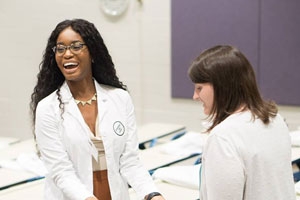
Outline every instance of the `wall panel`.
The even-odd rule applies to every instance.
[[[177,98],[191,98],[193,90],[193,86],[187,75],[187,70],[193,59],[203,50],[218,44],[229,44],[238,47],[249,59],[255,69],[260,89],[265,97],[276,101],[277,103],[287,105],[300,105],[300,93],[295,85],[300,85],[300,69],[299,65],[300,61],[300,17],[297,13],[300,9],[300,2],[296,0],[280,1],[282,0],[253,0],[249,1],[229,0],[191,0],[187,2],[179,0],[171,0],[171,6],[172,22],[171,26],[172,56],[171,60],[172,68],[172,97]]]

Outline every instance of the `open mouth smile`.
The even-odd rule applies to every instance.
[[[78,65],[78,63],[72,62],[68,63],[66,63],[63,65],[65,69],[69,69],[76,68]]]

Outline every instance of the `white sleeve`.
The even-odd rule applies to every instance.
[[[149,194],[149,193],[157,191],[157,189],[154,183],[152,178],[149,173],[144,167],[139,158],[138,151],[139,151],[138,146],[137,129],[136,125],[136,121],[134,111],[134,107],[132,103],[131,99],[128,95],[128,99],[126,107],[127,119],[127,123],[126,121],[128,132],[128,136],[125,149],[121,156],[120,161],[120,171],[121,173],[136,192],[141,199],[143,199],[145,195]]]
[[[204,167],[205,165],[202,175],[205,180],[206,195],[208,200],[242,200],[245,183],[245,179],[244,168],[236,148],[233,143],[227,140],[216,135],[212,135],[207,142],[207,146],[203,163]]]

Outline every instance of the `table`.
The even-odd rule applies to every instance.
[[[158,138],[162,138],[167,136],[179,134],[185,132],[185,126],[179,124],[159,123],[149,123],[137,128],[138,129],[138,133],[139,143],[141,144],[145,143],[150,142],[154,139]]]

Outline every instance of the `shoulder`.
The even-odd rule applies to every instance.
[[[284,118],[278,113],[277,114],[271,121],[271,123],[278,124],[279,125],[286,126],[288,129],[287,124]]]
[[[282,117],[278,114],[273,118],[271,120],[269,124],[265,124],[259,119],[257,117],[253,117],[251,111],[247,111],[238,113],[231,115],[215,127],[211,132],[211,134],[224,139],[232,141],[237,141],[244,140],[242,141],[247,142],[255,137],[260,138],[262,133],[266,134],[269,133],[273,134],[274,137],[277,132],[285,133],[288,132],[287,126]]]
[[[257,123],[260,123],[258,122],[253,122],[259,120],[253,120],[251,112],[245,111],[247,112],[244,112],[233,114],[228,117],[223,121],[215,127],[212,129],[211,134],[220,139],[231,141],[240,140],[241,137],[243,137],[248,134],[249,131],[255,129]]]
[[[115,99],[122,100],[122,101],[130,99],[130,95],[129,95],[128,91],[127,91],[123,89],[110,86],[101,84],[100,85],[99,83],[97,88],[100,93],[100,95],[101,97],[101,94],[107,96],[109,98]]]
[[[53,92],[44,98],[38,103],[37,108],[37,112],[40,111],[50,111],[52,112],[58,107],[59,103],[58,98],[55,90],[54,92]]]
[[[127,91],[123,89],[105,85],[99,84],[97,86],[97,99],[102,102],[106,102],[106,105],[108,105],[112,108],[116,108],[119,110],[123,110],[132,111],[134,108],[133,102],[131,98],[131,97]]]
[[[245,112],[241,112],[232,114],[229,116],[214,128],[215,132],[216,131],[227,129],[230,128],[238,129],[239,127],[243,127],[250,123],[251,124],[255,121],[253,118],[252,113],[249,111],[243,111]]]

